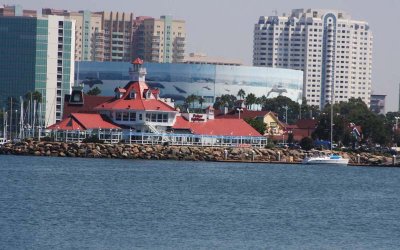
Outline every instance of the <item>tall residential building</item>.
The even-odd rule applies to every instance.
[[[23,6],[17,5],[0,5],[0,16],[27,16],[36,17],[37,15],[37,11],[35,10],[26,10],[21,7]]]
[[[102,25],[104,29],[104,61],[130,61],[133,59],[132,54],[132,32],[134,25],[134,17],[133,13],[117,12],[99,12],[96,14],[101,14],[102,18]]]
[[[10,105],[6,102],[11,96],[13,100],[19,100],[19,96],[25,96],[28,92],[37,91],[41,93],[42,99],[37,111],[40,125],[47,126],[61,119],[65,94],[69,93],[74,79],[74,58],[75,22],[60,16],[37,17],[7,16],[0,16],[0,100],[2,108]]]
[[[173,20],[171,16],[161,16],[160,19],[141,17],[136,18],[134,26],[135,34],[134,32],[133,47],[133,57],[138,57],[143,59],[147,62],[174,63],[179,63],[184,61],[186,38],[185,21],[181,20]]]
[[[104,35],[102,19],[102,14],[97,13],[93,13],[89,11],[72,12],[65,10],[58,10],[54,9],[44,8],[41,13],[46,16],[49,15],[55,15],[67,17],[72,20],[75,20],[76,25],[75,34],[75,61],[104,61]]]
[[[367,22],[352,20],[347,13],[335,10],[301,9],[294,9],[289,15],[275,16],[261,16],[255,26],[254,35],[253,66],[261,66],[304,70],[304,95],[309,105],[317,105],[322,108],[333,99],[334,102],[347,101],[350,97],[360,98],[370,106],[371,86],[372,56],[373,35]]]

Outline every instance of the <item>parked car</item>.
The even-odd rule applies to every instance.
[[[289,149],[301,149],[301,146],[299,144],[295,143],[289,143],[288,145]]]

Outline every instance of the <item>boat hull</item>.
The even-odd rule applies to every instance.
[[[302,162],[304,164],[315,164],[322,165],[320,164],[327,165],[348,165],[349,159],[340,158],[340,159],[321,158],[319,157],[313,157],[309,158],[305,158]]]

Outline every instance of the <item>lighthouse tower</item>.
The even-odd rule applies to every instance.
[[[139,58],[138,58],[131,62],[132,66],[129,71],[130,79],[132,81],[136,81],[140,83],[144,83],[145,81],[145,75],[147,74],[146,69],[142,67],[142,66],[144,62]]]

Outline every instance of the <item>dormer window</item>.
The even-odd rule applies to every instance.
[[[150,99],[151,97],[151,91],[149,90],[147,90],[146,95],[146,99]]]
[[[116,88],[114,91],[115,95],[115,99],[119,99],[123,97],[121,96],[125,95],[123,94],[126,93],[126,90],[122,88]]]
[[[133,89],[130,93],[129,98],[131,99],[135,99],[136,97],[136,93]]]

